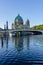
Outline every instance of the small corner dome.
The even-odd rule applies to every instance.
[[[15,21],[18,20],[18,21],[22,21],[23,23],[23,21],[22,17],[18,14],[18,16],[16,16]]]
[[[30,25],[30,22],[28,18],[26,21],[26,25]]]
[[[30,23],[29,19],[27,19],[26,22],[29,23]]]
[[[29,19],[25,20],[29,22]]]

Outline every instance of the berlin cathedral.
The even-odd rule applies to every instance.
[[[26,21],[24,25],[24,22],[21,16],[18,14],[15,19],[14,22],[15,23],[12,23],[11,29],[29,29],[30,27],[30,23],[28,19]]]

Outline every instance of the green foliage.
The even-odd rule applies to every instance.
[[[43,30],[43,24],[41,25],[34,26],[30,29],[42,30]]]
[[[19,24],[18,29],[23,29],[24,28],[21,24],[20,26]]]

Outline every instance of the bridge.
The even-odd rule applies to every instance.
[[[4,30],[0,31],[0,33],[6,33],[4,32],[8,33],[12,33],[15,32],[13,33],[18,32],[30,32],[36,34],[43,34],[43,30],[39,30],[29,29],[10,29],[6,30],[2,29]]]

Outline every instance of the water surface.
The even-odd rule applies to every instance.
[[[31,35],[29,36],[15,37],[9,38],[5,37],[7,38],[0,38],[0,65],[5,65],[16,64],[21,65],[19,64],[23,65],[27,64],[31,61],[42,61],[43,63],[43,35]]]

